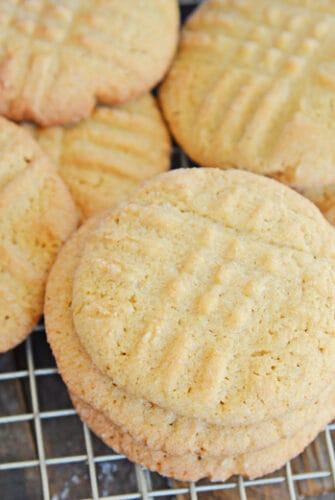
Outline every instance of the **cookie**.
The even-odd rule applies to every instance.
[[[165,115],[177,140],[192,158],[203,166],[236,167],[271,176],[300,190],[309,189],[316,185],[326,185],[335,182],[334,164],[335,148],[333,128],[335,109],[332,104],[335,97],[335,6],[332,2],[301,0],[281,0],[274,3],[270,0],[258,0],[256,10],[253,0],[207,0],[197,9],[186,22],[177,56],[170,72],[161,89],[160,96]]]
[[[32,120],[43,126],[58,125],[73,123],[90,115],[97,100],[110,104],[121,103],[140,95],[153,88],[165,73],[172,58],[177,44],[179,16],[177,0],[140,0],[135,3],[131,0],[115,1],[108,0],[79,2],[56,2],[49,0],[18,1],[11,0],[0,4],[1,55],[0,60],[0,113],[14,120],[20,121],[24,119]]]
[[[152,470],[182,481],[196,481],[208,476],[211,480],[219,480],[224,481],[234,474],[239,474],[251,479],[270,473],[280,468],[288,461],[300,453],[317,435],[326,424],[334,416],[335,410],[334,393],[331,399],[318,416],[318,419],[314,419],[292,437],[280,440],[272,446],[253,453],[223,458],[217,457],[213,458],[203,457],[196,455],[173,456],[160,451],[153,451],[133,440],[131,436],[115,425],[102,414],[98,412],[81,400],[72,396],[72,400],[82,420],[109,446],[119,453],[123,453],[131,460],[139,463]]]
[[[70,194],[48,159],[28,133],[4,118],[0,118],[0,253],[1,257],[0,272],[0,352],[6,351],[21,342],[30,332],[38,321],[42,313],[46,279],[50,268],[60,247],[76,226],[78,219],[77,213]]]
[[[71,299],[73,275],[79,259],[81,250],[88,235],[100,221],[101,217],[89,220],[75,233],[62,249],[54,265],[49,277],[46,294],[45,318],[47,334],[61,374],[71,393],[87,402],[100,412],[104,413],[135,440],[154,450],[159,449],[173,455],[181,455],[190,453],[200,455],[230,455],[268,446],[282,438],[296,433],[314,413],[325,406],[333,390],[332,385],[316,399],[290,413],[285,413],[281,419],[273,419],[250,426],[234,426],[225,428],[218,426],[208,425],[200,420],[181,417],[148,402],[131,397],[119,388],[93,364],[81,344],[73,326],[71,305]]]
[[[98,106],[91,117],[74,126],[65,128],[59,127],[41,128],[28,126],[43,149],[51,157],[58,168],[58,172],[68,186],[77,205],[84,219],[108,208],[116,206],[120,201],[128,197],[131,192],[146,179],[169,169],[171,146],[169,135],[155,100],[149,93],[142,97],[122,105],[110,107]]]
[[[335,346],[334,330],[335,284],[335,233],[314,205],[291,189],[271,179],[236,170],[224,171],[217,169],[185,169],[163,174],[147,182],[128,202],[105,218],[87,240],[75,273],[72,298],[72,309],[75,328],[82,344],[96,366],[129,394],[149,401],[185,417],[201,419],[210,424],[225,425],[248,424],[280,415],[317,396],[333,378]]]

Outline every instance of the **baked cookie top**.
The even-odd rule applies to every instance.
[[[237,167],[272,176],[294,187],[301,189],[334,182],[335,143],[334,138],[335,108],[335,4],[329,1],[317,0],[258,0],[256,9],[253,0],[208,0],[202,4],[188,20],[183,30],[179,52],[168,76],[161,89],[160,96],[165,115],[177,140],[192,158],[204,166]]]
[[[0,352],[8,350],[23,340],[30,332],[42,314],[45,282],[52,263],[61,245],[73,230],[78,222],[77,212],[69,192],[44,153],[26,131],[1,117],[0,120],[0,262]]]
[[[90,117],[71,127],[59,127],[41,128],[31,125],[27,126],[43,149],[52,159],[64,181],[68,186],[77,205],[84,219],[108,208],[116,206],[119,202],[129,196],[144,180],[169,169],[171,146],[169,135],[156,102],[149,93],[139,98],[121,105],[109,106],[98,106]]]
[[[186,169],[160,175],[148,182],[125,204],[102,220],[86,242],[74,276],[72,306],[74,325],[82,343],[96,365],[129,394],[140,397],[183,416],[200,418],[209,423],[235,425],[276,416],[309,400],[328,384],[333,376],[335,283],[335,232],[315,207],[303,197],[281,184],[261,176],[235,170],[225,172],[218,169]]]
[[[1,35],[0,68],[0,113],[14,120],[30,119],[44,126],[70,124],[90,115],[97,100],[106,103],[120,103],[150,90],[163,76],[172,58],[177,44],[179,19],[178,4],[176,0],[98,0],[69,1],[36,0],[0,1],[0,31]]]

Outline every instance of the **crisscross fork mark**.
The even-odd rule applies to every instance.
[[[49,56],[50,62],[50,67],[53,59],[53,65],[59,62],[60,55],[60,51],[61,47],[66,47],[67,42],[70,37],[73,27],[81,9],[84,2],[84,0],[76,0],[75,8],[71,11],[72,14],[64,26],[64,35],[62,39],[58,42],[52,45],[52,52]],[[52,88],[52,80],[49,83],[49,88]],[[45,87],[44,94],[47,90]],[[55,75],[54,78],[55,80]]]
[[[146,141],[152,143],[151,134],[137,132],[133,132],[135,138],[131,139],[126,135],[121,139],[112,132],[121,130],[116,123],[107,124],[100,120],[93,117],[87,124],[83,125],[82,137],[75,137],[70,143],[70,157],[67,162],[65,151],[64,160],[64,164],[82,169],[97,170],[102,173],[113,174],[117,177],[121,177],[137,183],[149,174],[145,172],[150,169],[152,164],[156,161],[146,147]],[[137,174],[131,171],[127,171],[119,164],[117,160],[111,161],[113,154],[106,156],[106,150],[115,151],[123,157],[129,157],[129,162],[137,160],[142,164],[141,172]],[[137,117],[133,115],[129,115],[129,120],[134,121]],[[103,157],[107,162],[99,161]],[[150,123],[154,123],[153,119]],[[97,124],[98,128],[94,125]]]
[[[143,341],[149,332],[155,332],[158,328],[160,332],[164,329],[167,319],[166,314],[172,301],[178,303],[185,302],[185,294],[189,292],[186,287],[182,287],[184,275],[190,276],[199,271],[199,267],[202,263],[208,267],[208,262],[202,258],[202,254],[208,247],[206,242],[209,231],[207,227],[201,234],[199,238],[202,243],[195,252],[194,249],[194,244],[189,248],[179,270],[178,276],[168,280],[168,284],[161,291],[161,296],[170,291],[171,300],[165,298],[162,302],[164,308],[159,311],[158,317],[152,317],[149,323],[142,332],[132,351],[131,355],[136,357],[141,356],[142,351],[147,349],[146,342]],[[166,351],[163,355],[164,365],[168,365],[170,361],[176,364],[179,352],[180,354],[184,351],[184,345],[183,340],[179,335],[175,338],[172,338],[166,347]],[[168,355],[171,351],[173,354],[173,360],[168,360]],[[171,371],[172,378],[177,371]],[[193,302],[197,301],[197,292]],[[170,379],[169,383],[173,382]]]
[[[226,142],[243,144],[246,150],[251,147],[257,150],[262,142],[268,151],[276,139],[269,143],[269,138],[274,125],[283,120],[283,113],[287,112],[283,106],[288,94],[292,94],[292,83],[296,83],[302,79],[306,73],[308,67],[319,52],[320,48],[315,33],[320,22],[323,18],[311,21],[306,31],[306,23],[298,32],[294,31],[294,36],[289,52],[278,51],[282,55],[275,63],[275,73],[263,77],[271,80],[265,85],[258,83],[249,95],[241,94],[243,88],[247,86],[249,77],[248,68],[250,63],[247,59],[243,62],[246,73],[242,81],[236,86],[236,80],[232,78],[233,94],[228,90],[225,97],[226,105],[214,108],[213,116],[221,114],[220,126],[216,128],[211,140],[214,145],[223,137]],[[205,118],[201,111],[202,107],[207,106],[209,91],[199,105],[194,130],[201,130],[201,123]],[[252,25],[243,39],[236,39],[235,55],[244,48],[256,26]],[[228,127],[225,116],[238,105],[242,103],[243,109],[235,118],[233,128]],[[260,65],[270,53],[267,45],[262,46],[258,43],[257,59]],[[271,90],[272,83],[280,80],[286,67],[288,72],[287,83],[287,88],[279,84]],[[258,140],[249,141],[245,131],[253,130],[252,137]],[[281,32],[274,28],[272,35],[273,42]],[[299,85],[295,85],[296,99],[298,99]],[[300,49],[304,50],[306,54],[299,54]],[[232,53],[225,67],[232,59]],[[208,121],[208,113],[206,113],[206,121]],[[218,86],[218,81],[213,85]],[[253,52],[249,56],[254,57]]]
[[[34,15],[34,26],[29,35],[24,35],[26,38],[24,48],[25,54],[26,54],[24,67],[21,78],[21,82],[17,89],[15,99],[23,94],[28,81],[28,77],[31,75],[33,51],[32,50],[32,44],[36,36],[37,31],[43,24],[43,20],[46,9],[52,4],[48,2],[40,2],[40,8]],[[72,13],[67,22],[63,23],[63,36],[58,40],[51,42],[48,40],[44,40],[44,44],[48,46],[47,63],[48,67],[50,68],[53,62],[55,64],[60,55],[60,47],[65,46],[73,25],[83,3],[83,0],[78,0],[77,3],[76,8],[71,11]],[[17,19],[17,14],[22,8],[19,2],[13,10],[12,15],[8,23],[7,29],[3,35],[2,40],[2,44],[9,35],[10,28],[16,29],[14,24]],[[40,99],[47,91],[45,79],[38,79],[38,88],[34,96],[35,101],[39,95]],[[53,83],[49,82],[49,89]]]

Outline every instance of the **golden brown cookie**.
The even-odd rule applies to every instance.
[[[301,0],[258,0],[256,9],[253,0],[207,0],[189,18],[183,30],[181,43],[176,59],[160,93],[161,101],[165,115],[177,140],[192,158],[203,166],[236,167],[272,176],[285,183],[302,190],[335,182],[335,148],[334,133],[335,113],[335,6],[333,2]]]
[[[335,413],[334,392],[332,397],[321,411],[316,419],[312,419],[304,428],[289,438],[283,439],[271,446],[256,452],[228,457],[204,457],[192,454],[181,456],[173,456],[158,450],[154,451],[132,439],[130,435],[115,425],[105,417],[103,413],[98,412],[81,400],[72,395],[72,400],[82,420],[109,446],[119,453],[124,453],[128,458],[164,475],[183,481],[196,481],[207,476],[211,479],[224,481],[234,474],[240,474],[251,479],[268,474],[280,468],[289,460],[303,451],[309,442],[313,440]]]
[[[292,435],[302,428],[315,412],[323,408],[333,393],[332,385],[315,400],[279,418],[261,422],[251,426],[237,426],[223,427],[207,424],[201,420],[182,417],[142,399],[133,398],[117,387],[115,383],[94,365],[83,348],[75,331],[72,319],[71,300],[73,275],[84,243],[89,234],[99,222],[100,218],[91,219],[74,234],[62,249],[51,271],[48,282],[46,295],[45,318],[48,337],[61,374],[71,393],[87,402],[99,411],[104,413],[135,440],[154,450],[162,450],[173,455],[195,454],[216,456],[243,453],[268,446],[285,437]]]
[[[42,313],[46,277],[60,247],[76,226],[78,218],[74,204],[67,189],[46,156],[26,131],[0,117],[0,282],[0,352],[4,352],[18,344],[28,335],[39,319]]]
[[[227,425],[248,424],[279,416],[318,395],[334,379],[335,329],[335,232],[312,203],[289,188],[268,178],[237,170],[201,169],[181,169],[155,177],[138,190],[128,202],[105,218],[86,241],[73,281],[72,308],[75,328],[82,344],[94,363],[120,387],[135,398],[142,398],[185,417],[201,419],[210,424]]]
[[[114,0],[59,2],[49,0],[17,1],[1,2],[0,13],[1,52],[0,59],[0,113],[12,119],[19,121],[26,119],[32,120],[44,126],[69,124],[89,116],[97,100],[110,104],[123,102],[144,93],[154,87],[164,74],[173,56],[177,44],[179,15],[177,0],[123,0],[119,2]]]
[[[41,146],[58,167],[58,171],[70,190],[84,219],[108,208],[113,207],[132,193],[144,180],[169,169],[171,146],[168,132],[155,100],[149,93],[135,100],[118,106],[98,106],[91,117],[74,126],[65,128],[61,127],[41,128],[28,126]]]

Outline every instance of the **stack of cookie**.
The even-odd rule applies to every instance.
[[[300,195],[276,181],[246,171],[210,169],[179,170],[163,174],[148,182],[116,210],[89,220],[62,249],[52,270],[47,288],[45,313],[48,337],[60,370],[82,419],[110,446],[153,470],[185,480],[195,480],[205,476],[223,480],[236,472],[252,478],[270,472],[301,451],[335,415],[334,367],[335,345],[335,233],[314,205]]]
[[[115,206],[147,178],[169,169],[171,144],[168,132],[155,100],[149,92],[161,80],[171,61],[177,45],[179,16],[177,0],[138,0],[135,7],[133,0],[72,2],[43,0],[1,2],[0,9],[1,51],[0,56],[0,114],[18,122],[29,131],[30,135],[3,118],[0,122],[1,251],[0,288],[0,353],[12,348],[28,335],[42,314],[46,278],[59,248],[78,224],[78,216],[82,220],[104,209]],[[31,136],[37,140],[47,156],[41,150]],[[29,119],[36,123],[23,123]]]
[[[290,0],[252,0],[206,0],[186,23],[177,56],[159,94],[163,109],[175,137],[189,155],[206,168],[167,173],[171,146],[168,131],[151,91],[168,70],[178,43],[178,0],[106,0],[79,2],[35,0],[0,3],[0,115],[0,165],[0,352],[11,348],[26,336],[41,316],[47,276],[58,251],[80,220],[89,219],[61,250],[48,281],[45,311],[48,336],[60,370],[82,419],[110,446],[151,469],[188,481],[207,476],[223,480],[236,472],[252,478],[270,472],[301,451],[335,415],[335,393],[332,385],[335,373],[335,232],[312,203],[277,180],[305,194],[319,205],[330,220],[335,222],[335,145],[334,141],[335,105],[335,7],[330,1]]]

